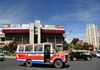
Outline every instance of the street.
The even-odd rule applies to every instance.
[[[33,64],[33,66],[32,67],[28,67],[24,65],[24,63],[16,61],[15,60],[14,58],[7,58],[3,61],[0,61],[0,70],[59,70],[52,65],[47,65]],[[65,70],[100,70],[100,58],[92,58],[92,60],[91,61],[83,60],[71,61],[70,60],[68,64],[64,66],[65,67],[60,69]]]

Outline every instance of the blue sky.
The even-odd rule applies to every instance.
[[[65,34],[67,34],[67,38],[65,39],[70,40],[74,37],[74,38],[78,38],[85,41],[86,36],[85,33],[85,29],[86,25],[90,23],[94,23],[97,24],[98,29],[100,30],[100,0],[0,0],[0,27],[2,27],[2,24],[28,24],[32,22],[34,23],[35,21],[36,16],[37,18],[37,20],[41,20],[41,24],[44,25],[63,25],[63,29],[64,28],[66,32]],[[69,32],[71,31],[72,33]]]

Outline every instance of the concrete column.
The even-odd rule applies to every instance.
[[[41,43],[41,31],[39,26],[38,29],[38,43]]]
[[[30,23],[30,26],[29,31],[30,29],[29,34],[29,44],[34,44],[34,23]]]
[[[41,29],[40,24],[40,20],[35,20],[35,26],[38,27],[37,34],[38,39],[37,37],[38,41],[37,39],[38,43],[41,43]]]

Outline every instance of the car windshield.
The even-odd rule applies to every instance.
[[[100,51],[96,52],[99,53],[100,53]]]

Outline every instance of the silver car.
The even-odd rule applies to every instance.
[[[4,54],[1,53],[1,50],[0,53],[0,60],[1,60],[5,59]]]
[[[96,54],[97,57],[100,58],[100,50],[98,50]]]

